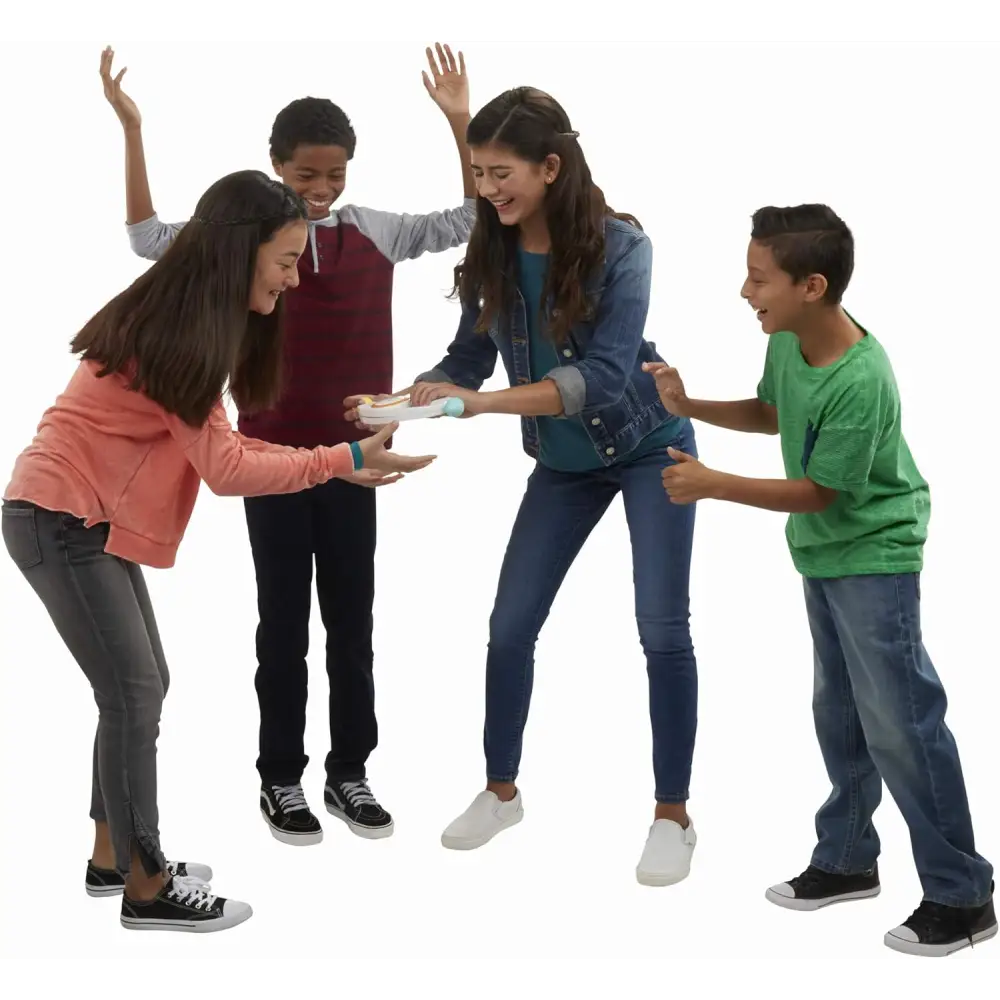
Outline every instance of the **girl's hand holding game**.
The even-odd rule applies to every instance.
[[[669,413],[681,417],[690,417],[691,413],[688,399],[683,382],[676,368],[671,367],[662,362],[647,362],[642,366],[644,371],[653,375],[661,401]]]
[[[437,400],[444,399],[460,399],[464,406],[462,417],[471,417],[487,412],[483,395],[477,391],[462,388],[450,383],[416,383],[410,393],[410,402],[412,406],[417,407],[427,406]]]
[[[141,115],[134,101],[121,90],[121,81],[128,68],[124,68],[112,79],[111,72],[114,53],[112,47],[108,47],[102,52],[100,70],[105,96],[113,108],[123,127],[126,131],[137,130],[141,127]]]

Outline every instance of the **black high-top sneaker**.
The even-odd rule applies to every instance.
[[[227,929],[243,922],[252,917],[252,908],[246,903],[218,897],[210,892],[208,886],[193,879],[177,877],[169,880],[157,896],[148,901],[135,901],[123,895],[120,922],[128,930],[153,930],[204,933]]]
[[[800,875],[788,881],[770,887],[765,894],[768,901],[785,908],[803,911],[812,911],[834,903],[875,897],[881,893],[877,863],[870,871],[851,875],[829,873],[811,865]]]
[[[264,785],[260,792],[260,810],[273,836],[280,842],[294,846],[306,846],[320,843],[324,837],[320,822],[312,813],[305,799],[301,783],[291,785]]]
[[[998,926],[992,895],[995,886],[991,884],[991,899],[984,905],[972,908],[960,908],[924,901],[905,922],[887,933],[883,941],[889,948],[910,955],[930,957],[944,957],[962,949],[985,942],[998,934]]]
[[[392,817],[377,801],[371,791],[366,779],[347,781],[328,781],[323,792],[327,812],[345,822],[351,831],[357,835],[369,839],[379,839],[387,837],[393,833],[394,825]]]
[[[96,897],[119,895],[124,891],[125,879],[115,870],[102,869],[95,866],[92,861],[88,861],[85,884],[88,895]],[[210,867],[202,864],[168,861],[166,870],[168,875],[194,879],[207,884],[211,880],[213,873]]]

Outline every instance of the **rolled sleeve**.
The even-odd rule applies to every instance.
[[[570,416],[603,410],[619,401],[627,389],[643,338],[650,298],[652,262],[652,243],[645,234],[639,235],[610,269],[600,296],[593,324],[593,333],[584,358],[549,373],[546,377],[555,383],[562,397],[565,414]]]
[[[563,406],[563,416],[568,417],[575,416],[583,412],[587,403],[587,383],[579,368],[574,365],[558,368],[548,373],[546,377],[554,383],[559,391]]]

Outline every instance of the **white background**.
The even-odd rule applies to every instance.
[[[252,996],[298,988],[298,963],[311,964],[303,989],[437,988],[436,996],[525,993],[722,986],[758,962],[772,993],[823,990],[831,960],[874,962],[872,976],[942,975],[882,947],[882,933],[908,915],[921,898],[905,828],[888,794],[876,817],[884,846],[880,901],[803,916],[767,905],[762,890],[804,868],[813,844],[812,814],[829,791],[810,722],[811,656],[800,586],[784,545],[782,516],[706,502],[699,509],[692,589],[693,627],[701,677],[700,726],[690,807],[700,839],[690,880],[670,889],[639,888],[633,876],[653,810],[645,670],[633,623],[629,540],[620,501],[612,508],[569,576],[541,639],[521,776],[526,822],[474,854],[444,852],[437,837],[483,784],[481,737],[485,647],[496,576],[529,467],[514,417],[405,426],[396,447],[441,455],[433,469],[381,492],[375,666],[381,742],[369,766],[374,790],[396,817],[395,837],[371,844],[330,820],[323,845],[300,851],[275,843],[257,814],[254,579],[241,502],[202,493],[174,571],[147,573],[173,676],[160,738],[161,827],[167,856],[213,864],[216,891],[252,902],[256,916],[240,929],[210,937],[127,935],[117,927],[118,903],[85,897],[91,743],[97,714],[88,688],[28,586],[7,559],[0,560],[3,624],[0,653],[0,886],[0,948],[38,974],[96,968],[136,961],[163,971],[160,985],[134,980],[132,991],[184,989],[186,967],[238,960]],[[527,83],[549,90],[567,107],[595,176],[614,208],[636,214],[653,240],[656,266],[647,335],[684,374],[691,395],[739,399],[755,392],[766,341],[740,295],[751,212],[762,204],[827,201],[845,218],[857,237],[857,270],[845,303],[890,351],[903,397],[906,436],[934,495],[924,583],[925,640],[948,689],[981,851],[1000,857],[994,728],[997,699],[993,392],[997,354],[996,94],[1000,91],[1000,48],[994,45],[765,44],[796,33],[799,15],[768,35],[755,20],[717,22],[728,43],[466,41],[441,19],[382,41],[320,11],[278,9],[241,19],[257,40],[198,30],[194,12],[177,8],[176,36],[109,19],[14,53],[3,68],[5,375],[0,463],[8,468],[74,367],[66,345],[80,324],[147,266],[130,254],[125,233],[121,131],[97,78],[100,47],[111,41],[142,114],[154,204],[164,220],[185,219],[208,184],[231,170],[267,166],[267,139],[275,112],[299,95],[330,96],[350,114],[359,138],[343,201],[415,213],[459,204],[458,162],[446,124],[420,85],[424,43],[440,37],[465,50],[475,109],[507,87]],[[458,308],[444,298],[460,250],[399,266],[395,302],[398,386],[440,359],[455,329]],[[778,442],[698,427],[699,448],[708,465],[747,475],[781,476]],[[306,793],[321,816],[326,694],[321,625],[313,615]],[[869,36],[820,23],[811,37],[898,37],[915,26],[872,16]],[[495,8],[469,36],[541,38],[510,23],[512,8]],[[989,25],[963,20],[957,36],[985,39]],[[336,34],[337,45],[307,44],[310,30]],[[633,17],[623,37],[655,37]],[[997,946],[955,960],[997,961]],[[954,37],[927,26],[908,37]],[[870,995],[852,971],[851,992]]]

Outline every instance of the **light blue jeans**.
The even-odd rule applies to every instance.
[[[814,645],[815,677],[813,708],[817,735],[833,791],[816,816],[817,845],[811,863],[826,872],[850,874],[870,870],[880,853],[880,842],[871,818],[881,801],[883,780],[909,827],[913,854],[926,900],[950,906],[968,907],[984,905],[990,898],[993,866],[976,852],[971,817],[957,746],[945,720],[947,697],[921,639],[919,575],[905,574],[804,580],[805,596]]]

